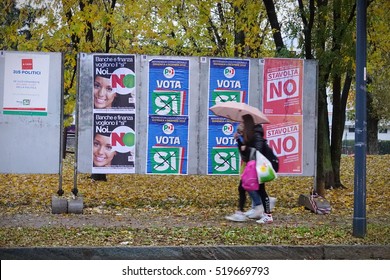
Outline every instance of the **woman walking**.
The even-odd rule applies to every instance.
[[[248,114],[242,117],[244,126],[243,134],[243,138],[245,145],[245,151],[249,152],[250,148],[254,148],[260,152],[264,154],[264,148],[266,141],[264,137],[264,133],[263,128],[261,124],[255,124],[252,116]],[[270,208],[270,200],[266,191],[264,183],[259,183],[259,191],[249,192],[253,202],[255,204],[255,208],[262,204],[264,208],[264,214],[256,222],[261,224],[268,223],[272,223],[273,220]]]

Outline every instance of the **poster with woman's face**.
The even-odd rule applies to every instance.
[[[135,133],[134,129],[135,125],[135,114],[122,114],[100,113],[94,113],[94,130],[92,144],[92,160],[93,164],[92,173],[135,173]]]
[[[95,54],[93,58],[93,121],[94,126],[92,142],[92,173],[135,173],[135,94],[135,55]]]
[[[94,75],[93,88],[93,105],[94,111],[128,110],[135,109],[135,77],[135,68],[134,55],[94,55],[94,67],[93,71]]]

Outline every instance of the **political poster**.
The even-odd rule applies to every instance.
[[[146,165],[146,173],[151,174],[174,174],[179,175],[188,173],[188,159],[189,109],[189,60],[161,59],[151,59],[149,65],[148,126],[147,160]]]
[[[189,60],[168,60],[154,59],[149,62],[149,115],[162,115],[177,116],[188,115],[188,96],[187,96],[189,89]]]
[[[210,59],[209,94],[209,108],[220,102],[232,101],[239,102],[248,103],[249,79],[249,60],[214,59]],[[209,113],[213,116],[213,112]]]
[[[299,59],[290,59],[269,58],[262,60],[264,64],[263,89],[263,113],[267,115],[302,115],[302,110],[303,106],[302,102],[303,90],[303,60]]]
[[[135,113],[128,114],[96,113],[94,115],[94,130],[92,144],[92,162],[93,164],[92,173],[99,173],[103,174],[110,173],[135,173]]]
[[[136,83],[135,70],[135,55],[94,55],[93,59],[94,71],[93,98],[93,107],[95,112],[118,110],[135,110],[136,94],[135,88]]]
[[[4,87],[3,108],[3,114],[16,115],[47,116],[48,108],[48,100],[50,68],[50,54],[15,53],[5,53],[4,81],[8,81],[2,86]]]
[[[221,102],[231,101],[236,102],[248,103],[249,81],[249,60],[219,59],[210,59],[209,70],[209,108]],[[240,159],[240,155],[238,150],[236,141],[233,136],[238,123],[225,118],[216,116],[212,111],[208,110],[208,144],[207,151],[208,163],[207,174],[226,175],[235,175],[239,174]]]
[[[277,156],[279,160],[279,174],[302,174],[303,170],[303,139],[303,116],[295,116],[268,116],[270,124],[263,124],[265,138],[267,139],[269,145]]]
[[[262,95],[263,106],[262,110],[267,116],[271,124],[264,124],[265,136],[279,159],[279,174],[302,174],[303,162],[303,150],[302,150],[303,136],[303,60],[297,59],[268,58],[261,61],[264,63],[263,86],[263,97]]]
[[[93,154],[92,159],[92,173],[98,173],[102,174],[111,173],[135,173],[135,155],[136,135],[135,128],[136,88],[135,83],[136,79],[135,74],[135,55],[100,54],[93,55],[93,68],[94,78],[92,90],[93,98],[93,113],[94,129],[93,138],[91,142]]]
[[[149,118],[148,145],[148,154],[147,173],[152,174],[173,174],[178,175],[183,174],[187,174],[188,160],[187,156],[188,152],[188,116],[166,116],[150,115]]]
[[[227,122],[225,117],[210,116],[208,126],[209,130],[208,141],[209,152],[208,161],[208,174],[221,175],[235,175],[239,174],[240,162],[240,155],[234,135],[238,123]]]

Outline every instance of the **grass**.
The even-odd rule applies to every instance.
[[[27,175],[5,174],[0,175],[0,247],[83,246],[181,246],[185,245],[208,246],[237,245],[318,245],[322,244],[341,245],[366,244],[390,245],[390,174],[389,170],[390,156],[367,156],[367,233],[365,238],[355,238],[352,233],[354,194],[354,158],[350,156],[342,157],[342,182],[347,188],[327,191],[326,199],[331,203],[332,211],[329,215],[317,215],[305,209],[297,203],[300,194],[308,194],[313,184],[313,178],[301,177],[280,177],[275,181],[266,185],[269,195],[279,198],[274,213],[275,222],[271,225],[259,225],[252,221],[244,223],[235,223],[225,220],[224,216],[233,212],[237,203],[237,176],[206,176],[196,175],[180,176],[108,175],[108,182],[94,182],[87,178],[87,174],[78,174],[78,188],[84,200],[84,214],[51,214],[51,197],[58,189],[58,175]],[[68,197],[73,186],[73,158],[68,156],[64,163],[63,189]]]

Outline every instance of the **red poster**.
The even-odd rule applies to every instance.
[[[303,67],[303,60],[299,59],[277,59],[272,58],[268,59],[264,59],[264,72],[263,95],[263,112],[267,115],[302,115],[302,99]]]
[[[268,143],[278,157],[279,161],[279,174],[302,174],[303,150],[302,152],[303,134],[303,116],[268,116],[271,124],[264,124],[263,126],[265,133],[265,137],[268,141]]]

